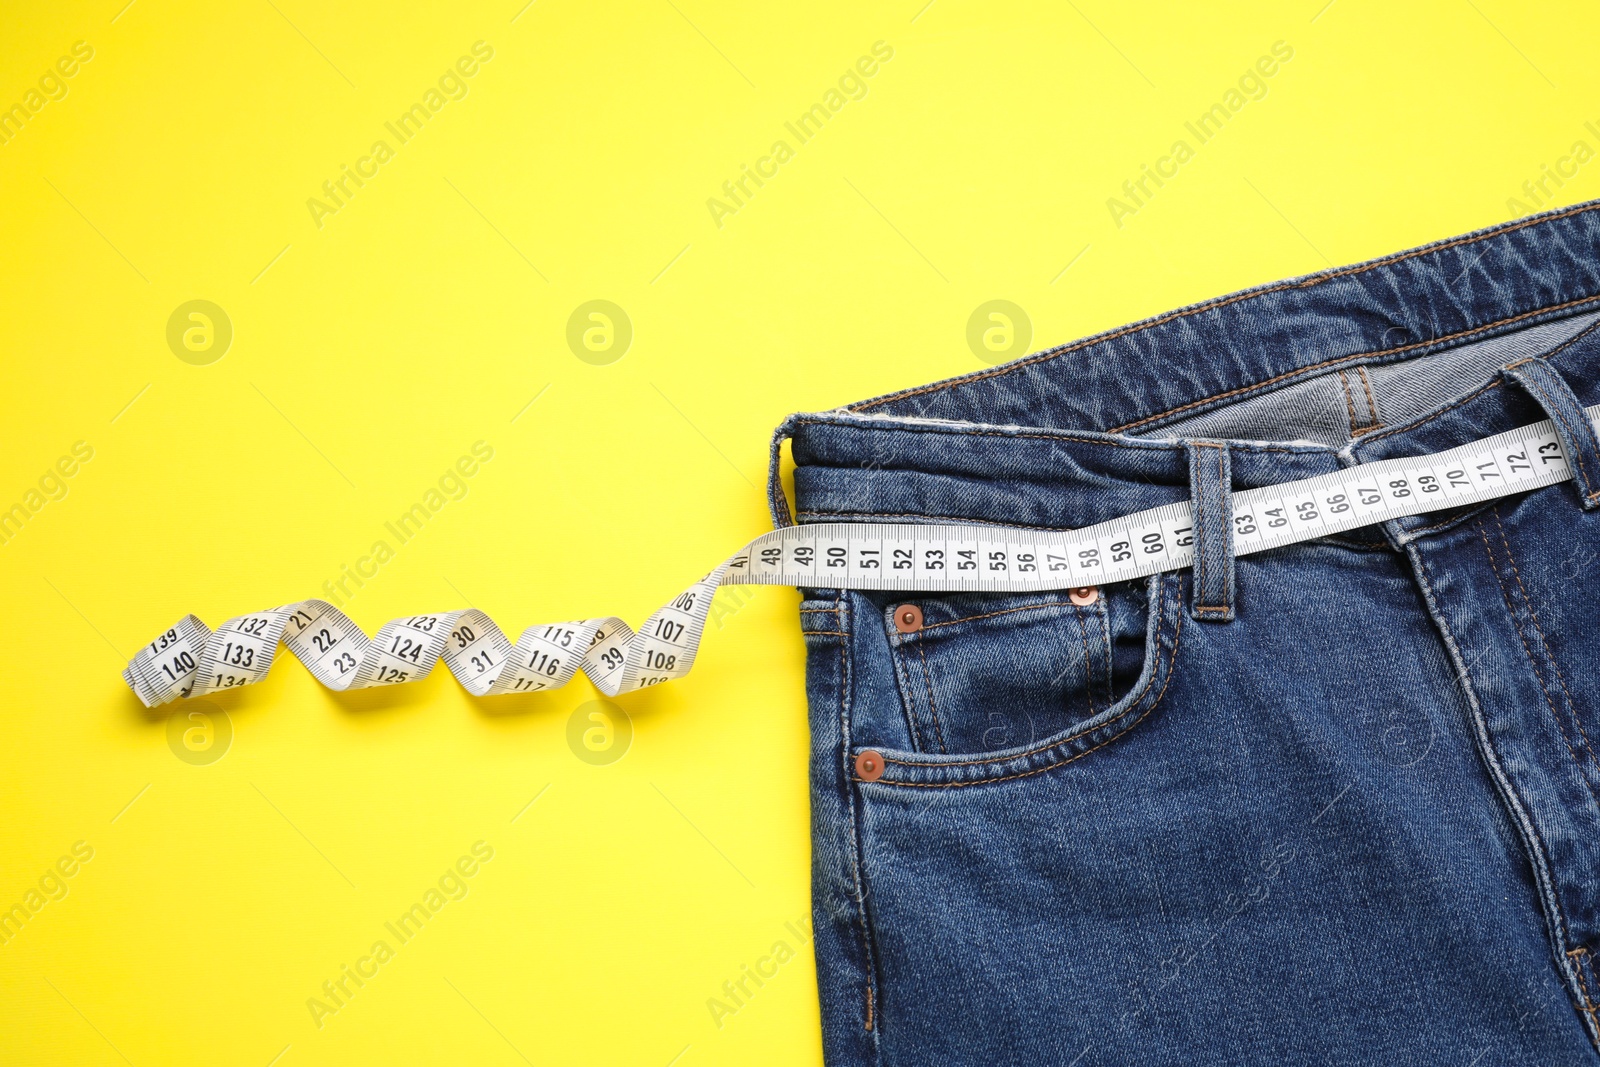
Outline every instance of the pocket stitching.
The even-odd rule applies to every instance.
[[[936,703],[930,669],[927,660],[925,642],[918,642],[917,645],[922,662],[923,678],[929,702],[929,713],[933,723],[939,747],[939,751],[943,754],[948,754],[948,748],[944,738]]]
[[[892,649],[899,650],[914,644],[920,654],[922,678],[927,699],[928,717],[932,722],[940,754],[950,754],[937,708],[924,634],[933,629],[1023,612],[1066,607],[1079,624],[1085,652],[1086,699],[1089,705],[1091,718],[1099,713],[1093,695],[1093,666],[1085,620],[1086,609],[1070,601],[1047,601],[970,615],[922,626],[918,631],[908,634],[889,633]],[[910,731],[913,751],[928,752],[921,738],[920,714],[913,697],[912,667],[897,654],[891,658]],[[1113,687],[1109,637],[1109,615],[1099,610],[1103,626],[1107,628],[1106,650],[1108,699]]]
[[[960,762],[939,762],[936,767],[950,767],[971,766],[1022,758],[1048,750],[1069,741],[1071,736],[1044,742],[1032,749],[1006,756],[998,760],[991,756]],[[1156,677],[1153,673],[1138,690],[1129,697],[1129,707],[1117,716],[1095,728],[1101,729],[1116,722],[1132,712],[1142,697],[1154,683]],[[886,763],[917,767],[931,766],[918,761],[901,760],[885,755],[884,759]],[[1167,582],[1163,580],[1162,584],[1160,612],[1164,621],[1168,608]],[[1174,636],[1174,648],[1182,623],[1180,617]]]
[[[891,655],[891,663],[895,674],[903,711],[906,720],[912,746],[916,751],[923,751],[924,747],[918,722],[919,717],[913,694],[910,668],[899,655]]]
[[[1080,629],[1084,654],[1085,680],[1085,698],[1090,710],[1090,718],[1094,717],[1098,712],[1095,705],[1094,694],[1094,665],[1089,646],[1088,628],[1084,618],[1084,612],[1075,612]]]
[[[1162,701],[1175,673],[1177,655],[1185,612],[1170,605],[1169,581],[1163,579],[1154,653],[1158,658],[1163,657],[1162,639],[1168,615],[1177,617],[1172,631],[1170,651],[1166,652],[1166,669],[1161,689],[1136,717],[1093,746],[1040,767],[1013,774],[954,781],[920,782],[879,780],[883,785],[919,788],[954,788],[1005,781],[1034,775],[1065,765],[1102,748],[1126,734],[1146,718]],[[883,762],[924,770],[937,770],[1015,761],[1070,744],[1081,738],[1105,729],[1133,714],[1156,681],[1156,673],[1152,672],[1137,692],[1129,696],[1129,706],[1115,717],[1089,730],[1056,739],[1031,749],[997,759],[988,758],[965,761],[929,763],[897,759],[884,755]],[[861,778],[851,775],[856,782],[863,782]]]
[[[1077,607],[1069,601],[1051,601],[1003,609],[996,611],[972,615],[937,623],[925,624],[918,632],[924,632],[942,627],[1019,612],[1037,610],[1053,607]]]

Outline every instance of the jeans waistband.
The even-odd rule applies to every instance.
[[[774,437],[773,456],[784,436],[792,439],[798,521],[954,521],[1072,529],[1189,497],[1186,433],[1206,413],[1340,371],[1367,379],[1367,371],[1515,334],[1600,309],[1600,201],[1527,218],[1372,261],[1227,295],[981,371],[818,413],[790,416]],[[1431,410],[1339,444],[1236,440],[1231,444],[1233,485],[1245,489],[1326,473],[1350,463],[1437,451],[1545,418],[1537,404],[1492,372],[1459,383],[1455,398]],[[1520,355],[1543,355],[1564,375],[1584,404],[1600,403],[1600,331],[1592,327],[1543,342],[1530,340]],[[788,506],[775,475],[771,490],[775,522],[790,523]]]

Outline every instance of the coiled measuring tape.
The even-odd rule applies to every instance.
[[[1103,585],[1183,568],[1194,562],[1190,503],[1181,501],[1074,531],[1044,531],[980,525],[820,524],[782,528],[758,537],[647,619],[637,632],[615,616],[528,627],[514,644],[486,614],[473,608],[390,620],[372,639],[333,605],[316,598],[231,618],[213,631],[191,613],[139,650],[122,675],[147,707],[257,682],[268,672],[281,642],[328,688],[343,691],[412,682],[427,676],[440,659],[474,697],[560,689],[581,670],[609,697],[683,677],[692,668],[715,592],[720,585],[750,584],[876,590],[1032,592]],[[1396,518],[1481,502],[1558,483],[1572,478],[1559,436],[1548,420],[1435,454],[1381,461],[1233,495],[1235,555],[1247,555]],[[1599,405],[1586,410],[1591,420],[1600,419]]]

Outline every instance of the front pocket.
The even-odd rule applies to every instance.
[[[883,621],[913,750],[926,753],[973,754],[1023,747],[1092,719],[1132,687],[1143,664],[1149,606],[1149,586],[1142,580],[1095,589],[1089,598],[1062,591],[1038,594],[952,594],[921,597],[914,602],[921,615],[921,627],[906,633],[894,621],[904,603],[886,607]]]
[[[883,771],[872,779],[872,786],[962,786],[1029,776],[1070,761],[1112,742],[1145,719],[1158,705],[1170,682],[1185,618],[1181,575],[1170,573],[1103,589],[1096,611],[1072,604],[1066,595],[919,598],[922,625],[905,634],[894,624],[893,604],[884,614],[903,706],[913,723],[911,751],[880,749]],[[1104,640],[1097,652],[1095,626]]]

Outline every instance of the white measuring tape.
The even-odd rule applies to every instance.
[[[884,590],[1030,592],[1101,585],[1183,568],[1194,562],[1190,504],[1181,501],[1074,531],[1042,531],[990,526],[841,523],[786,527],[758,537],[648,619],[637,633],[615,617],[532,626],[514,644],[488,616],[474,608],[391,620],[371,639],[335,606],[316,598],[229,619],[213,632],[191,613],[139,651],[122,676],[147,707],[254,683],[267,673],[282,642],[326,688],[344,691],[416,681],[428,675],[439,658],[474,696],[551,690],[565,685],[580,669],[609,697],[684,676],[693,665],[715,590],[725,583]],[[1562,482],[1572,477],[1554,424],[1544,421],[1441,453],[1370,463],[1307,479],[1233,494],[1235,555],[1251,554],[1388,520],[1477,503]],[[1600,419],[1599,405],[1586,410],[1591,420]]]

